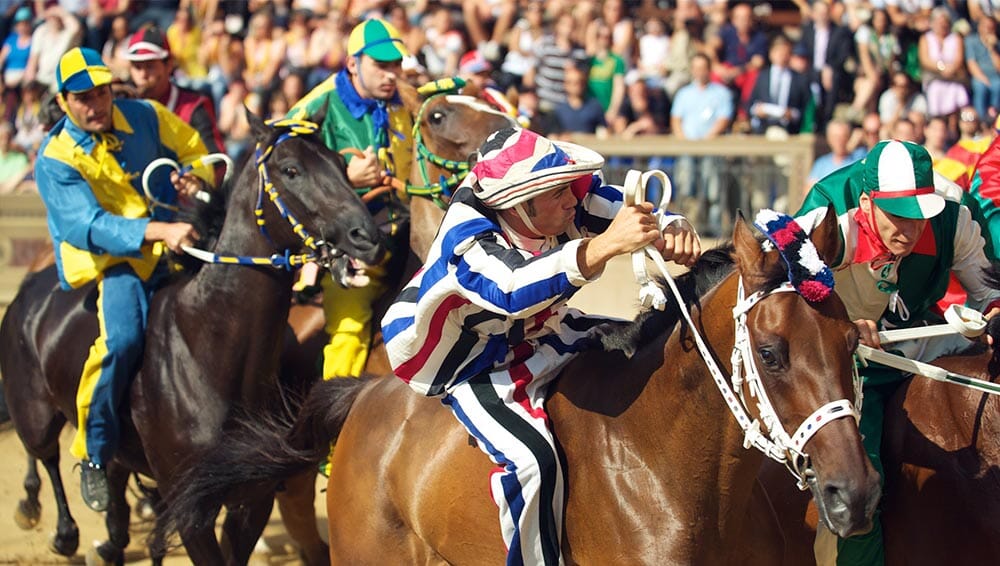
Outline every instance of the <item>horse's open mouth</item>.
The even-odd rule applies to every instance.
[[[335,280],[344,288],[363,287],[369,284],[370,278],[366,271],[368,264],[361,260],[349,256],[343,253],[324,246],[321,251],[319,263],[328,269]]]

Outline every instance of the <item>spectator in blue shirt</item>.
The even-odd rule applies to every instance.
[[[671,128],[674,135],[682,139],[697,140],[714,138],[724,133],[732,120],[734,107],[730,90],[719,84],[710,82],[710,59],[700,52],[691,58],[690,67],[692,82],[677,91],[671,111]],[[707,235],[720,235],[722,222],[721,213],[725,205],[720,194],[719,161],[717,157],[707,156],[696,158],[689,156],[680,156],[675,164],[675,175],[681,195],[687,199],[694,216],[687,216]]]
[[[561,134],[577,133],[594,134],[606,129],[604,110],[600,102],[588,92],[588,84],[589,66],[585,63],[567,64],[564,76],[564,85],[566,93],[566,100],[555,107],[554,112],[556,123],[556,131]]]
[[[991,120],[995,118],[1000,107],[1000,64],[1000,55],[997,51],[996,21],[990,17],[980,17],[977,26],[977,32],[970,35],[964,39],[965,47],[966,64],[971,78],[972,103],[980,116],[987,117]]]
[[[829,122],[826,129],[826,140],[830,148],[830,152],[815,159],[807,181],[806,192],[818,181],[836,170],[851,164],[865,157],[867,150],[859,146],[852,151],[847,150],[851,134],[852,127],[847,121],[835,119]]]

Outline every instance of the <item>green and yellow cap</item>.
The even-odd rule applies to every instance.
[[[59,92],[83,92],[103,85],[112,84],[112,73],[103,61],[99,53],[92,49],[79,47],[70,50],[62,56],[56,70],[56,76],[57,88]]]
[[[401,60],[409,54],[398,31],[394,26],[381,19],[369,19],[355,26],[348,39],[348,53],[352,56],[367,55],[378,61],[388,62]]]
[[[879,141],[870,151],[864,160],[863,179],[863,191],[870,195],[873,203],[882,210],[899,217],[913,219],[931,219],[945,208],[945,199],[935,192],[932,161],[926,149],[916,143],[894,140]]]

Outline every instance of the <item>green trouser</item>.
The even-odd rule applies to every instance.
[[[859,426],[865,449],[877,473],[884,489],[884,473],[880,455],[881,443],[883,429],[885,404],[908,376],[897,370],[873,364],[868,367],[860,369],[863,385],[863,404]],[[881,510],[881,504],[876,508],[873,518],[873,529],[867,534],[837,540],[837,566],[882,566],[885,561],[885,555],[880,518]]]

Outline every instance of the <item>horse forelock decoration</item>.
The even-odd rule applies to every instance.
[[[781,540],[766,500],[754,486],[763,453],[743,447],[747,434],[734,417],[692,339],[691,326],[680,322],[676,303],[663,312],[644,313],[625,332],[604,337],[601,342],[639,345],[630,359],[619,351],[590,351],[565,368],[547,402],[551,422],[564,454],[567,490],[563,553],[565,563],[775,564],[781,562]],[[234,444],[224,443],[203,464],[204,470],[239,470],[222,479],[203,472],[187,476],[167,513],[176,526],[200,522],[198,502],[240,499],[234,486],[278,481],[278,476],[311,465],[331,438],[337,439],[327,493],[332,561],[342,563],[502,563],[505,555],[494,506],[487,495],[491,463],[473,446],[459,424],[437,402],[416,395],[397,379],[325,381],[315,387],[291,430],[259,421],[242,423]],[[744,397],[751,421],[762,418],[756,400],[765,392],[781,430],[792,430],[820,408],[838,400],[854,400],[853,355],[859,335],[836,294],[810,302],[797,292],[771,292],[788,284],[788,265],[772,246],[765,251],[742,220],[738,221],[732,250],[709,251],[680,283],[695,325],[718,365],[731,375],[736,374],[729,357],[736,343],[736,317],[745,316],[750,356],[759,376],[759,390],[742,380],[729,395]],[[824,509],[823,521],[842,536],[866,531],[879,493],[878,480],[864,453],[854,418],[834,419],[804,442],[809,464],[798,468]],[[836,258],[839,242],[832,214],[809,237],[821,258]],[[761,294],[753,305],[734,314],[741,284],[748,295]]]

